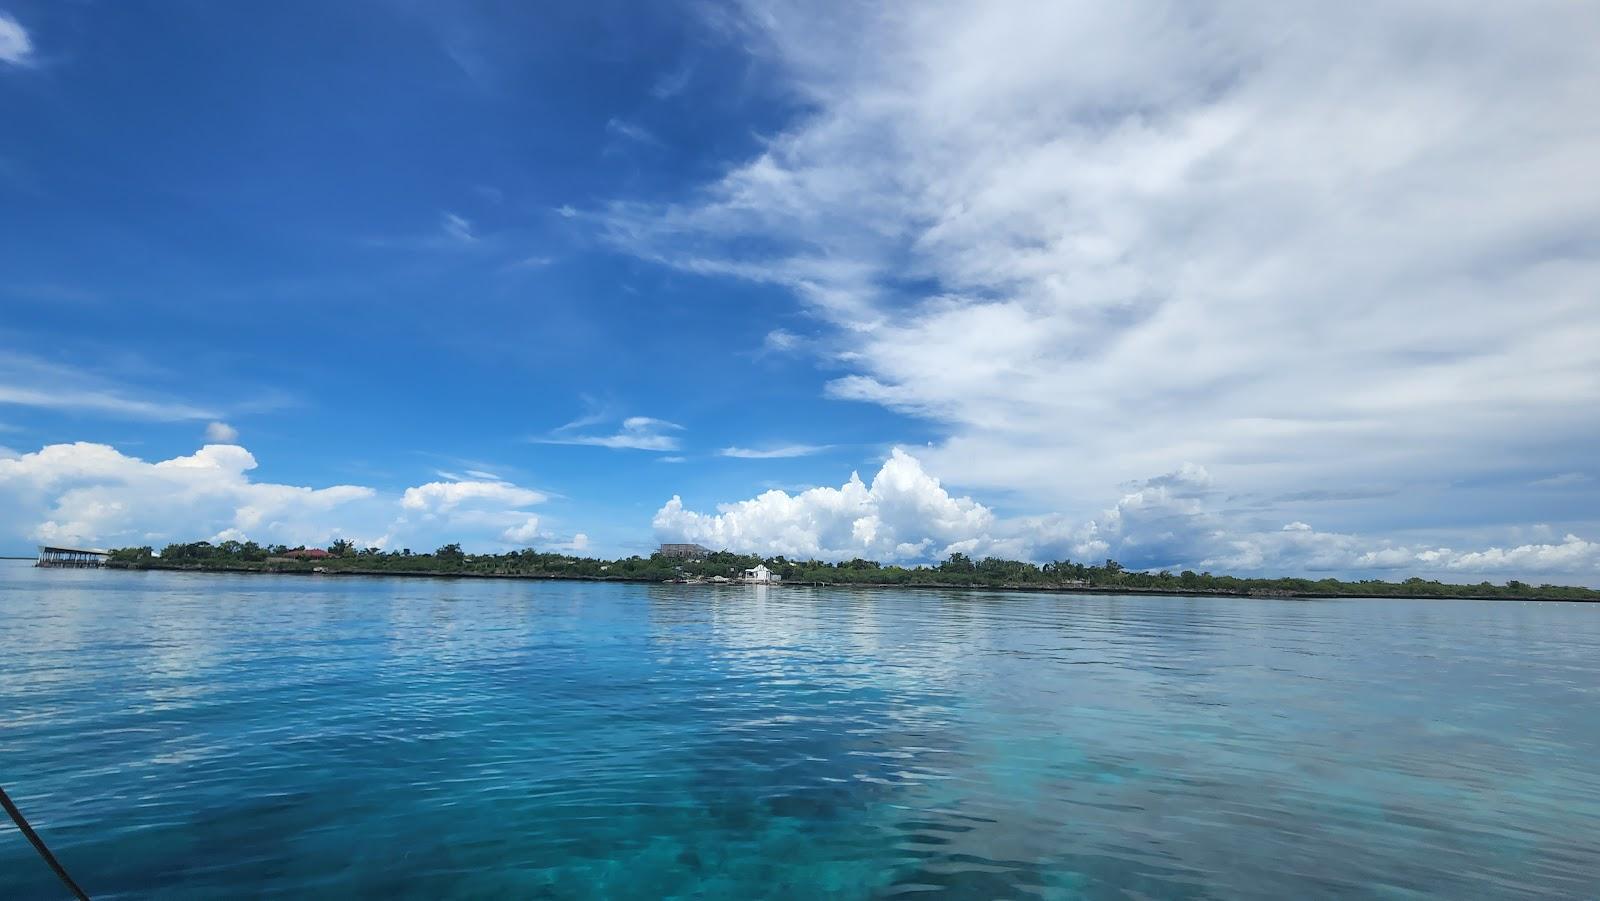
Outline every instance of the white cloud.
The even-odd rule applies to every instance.
[[[507,528],[502,534],[503,540],[511,544],[530,545],[539,537],[539,518],[535,516],[529,516],[519,524]]]
[[[646,128],[619,118],[613,117],[607,121],[606,126],[607,131],[612,134],[640,144],[659,147],[663,144],[658,137]]]
[[[38,389],[20,386],[0,385],[0,403],[49,409],[88,411],[127,418],[162,421],[207,419],[216,416],[216,411],[179,402],[156,401],[130,397],[114,391],[85,389]]]
[[[430,482],[393,494],[350,484],[318,489],[251,480],[249,473],[258,466],[254,455],[236,444],[208,444],[193,454],[151,463],[99,443],[51,444],[27,455],[0,451],[0,543],[47,541],[117,546],[232,539],[270,543],[324,545],[336,537],[349,538],[361,546],[432,548],[452,540],[480,550],[524,545],[539,533],[540,517],[523,508],[545,502],[546,494],[499,480],[457,480]]]
[[[1566,472],[1530,482],[1530,486],[1548,488],[1565,488],[1588,484],[1594,481],[1593,477],[1587,474],[1579,472]]]
[[[717,452],[719,456],[742,459],[767,459],[790,458],[808,456],[827,451],[832,446],[824,445],[791,444],[759,449],[746,448],[734,446],[721,449]]]
[[[1568,533],[1560,543],[1528,543],[1509,547],[1491,546],[1477,550],[1456,550],[1449,547],[1409,545],[1341,533],[1320,532],[1303,523],[1292,523],[1279,532],[1232,536],[1226,543],[1228,547],[1214,558],[1201,561],[1200,565],[1225,570],[1303,574],[1334,573],[1365,573],[1396,578],[1423,575],[1448,580],[1469,581],[1480,578],[1558,576],[1592,585],[1600,580],[1600,544]]]
[[[659,100],[669,99],[683,92],[689,83],[693,74],[693,68],[686,64],[660,75],[651,87],[651,94]]]
[[[0,460],[0,496],[4,496],[9,511],[6,524],[16,537],[47,541],[111,544],[140,544],[205,538],[229,530],[249,533],[260,541],[320,542],[339,532],[338,525],[351,507],[374,498],[373,489],[345,484],[321,489],[252,481],[246,473],[256,468],[256,459],[241,446],[210,444],[192,454],[152,463],[125,455],[108,445],[81,443],[49,445],[37,451]]]
[[[763,350],[772,353],[790,353],[796,351],[802,344],[802,337],[782,328],[769,331],[763,342]]]
[[[1094,562],[1110,557],[1136,568],[1202,569],[1256,575],[1372,574],[1398,578],[1419,575],[1461,579],[1556,575],[1590,584],[1600,583],[1600,545],[1569,534],[1562,542],[1535,542],[1465,551],[1435,546],[1416,546],[1355,534],[1323,532],[1300,520],[1275,528],[1256,528],[1235,515],[1210,509],[1207,502],[1217,493],[1210,472],[1193,464],[1132,484],[1116,503],[1087,520],[1058,515],[1001,518],[972,498],[952,496],[915,458],[897,448],[869,486],[855,474],[840,488],[813,488],[792,493],[776,490],[705,513],[688,510],[676,495],[656,512],[653,522],[658,538],[761,554],[836,560],[857,557],[908,562],[937,561],[952,552],[1043,561],[1066,559]]]
[[[485,502],[503,506],[516,506],[537,504],[547,500],[546,494],[502,481],[465,481],[433,482],[405,489],[400,505],[406,510],[427,513],[448,513],[463,506]]]
[[[476,244],[479,239],[474,230],[473,225],[469,220],[457,214],[447,211],[442,214],[441,230],[445,238],[452,242],[460,244]]]
[[[1583,540],[1569,533],[1559,544],[1529,544],[1506,549],[1491,547],[1484,550],[1457,554],[1449,557],[1446,564],[1450,569],[1482,573],[1519,572],[1548,573],[1571,573],[1586,567],[1592,570],[1600,570],[1600,543]]]
[[[615,449],[631,449],[653,451],[676,451],[680,445],[678,437],[670,433],[682,430],[682,426],[665,420],[641,416],[629,417],[621,421],[619,430],[611,434],[580,434],[581,430],[605,421],[604,414],[591,414],[563,426],[548,436],[532,439],[537,443],[598,446]]]
[[[811,111],[765,143],[761,152],[680,204],[615,203],[606,221],[612,241],[640,256],[692,271],[787,285],[835,334],[846,370],[828,393],[930,419],[949,436],[922,456],[960,486],[1007,491],[1045,509],[1081,507],[1110,486],[1193,459],[1237,489],[1271,497],[1302,489],[1479,479],[1504,460],[1572,459],[1600,439],[1600,421],[1581,413],[1600,405],[1600,247],[1591,224],[1600,220],[1600,120],[1587,113],[1600,92],[1600,22],[1584,4],[1419,4],[1373,9],[1307,2],[1212,5],[924,2],[890,15],[861,4],[746,3],[741,42],[790,84]]]
[[[480,470],[469,470],[466,475],[479,478],[454,477],[447,481],[431,482],[405,489],[399,501],[400,515],[387,529],[394,536],[418,531],[435,536],[452,536],[449,540],[468,541],[477,536],[480,547],[487,538],[504,547],[524,547],[543,537],[540,517],[524,508],[548,501],[548,494],[511,483]]]
[[[0,62],[21,66],[31,65],[33,59],[33,45],[27,31],[15,18],[4,12],[0,12]]]
[[[886,560],[925,559],[938,556],[985,536],[994,518],[991,510],[967,498],[954,498],[910,456],[897,448],[868,487],[856,473],[840,488],[815,488],[793,495],[775,489],[745,501],[721,507],[716,515],[687,511],[677,495],[657,512],[652,522],[659,538],[793,557],[839,558],[865,556]]]
[[[198,405],[167,399],[135,396],[124,387],[100,375],[75,367],[25,354],[0,351],[0,406],[6,404],[46,409],[95,413],[121,418],[157,421],[175,421],[219,418],[216,411]]]
[[[205,429],[205,436],[207,440],[214,443],[231,444],[237,443],[239,436],[238,431],[229,424],[218,421],[209,422]]]

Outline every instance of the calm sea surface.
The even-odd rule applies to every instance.
[[[390,897],[613,898],[1441,898],[1598,897],[1600,873],[1600,606],[1565,603],[1245,600],[58,571],[0,563],[0,780],[95,898]],[[16,830],[0,825],[0,898],[60,898],[59,885]]]

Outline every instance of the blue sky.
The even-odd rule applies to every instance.
[[[859,4],[350,4],[0,3],[0,504],[0,549],[17,552],[42,539],[113,545],[235,535],[294,543],[344,536],[391,546],[547,547],[630,554],[675,537],[769,553],[935,559],[950,550],[1222,570],[1600,581],[1595,441],[1600,435],[1600,196],[1595,15],[1569,3],[1503,13],[1415,3],[1360,17],[1308,3],[1202,11],[1184,5],[938,4],[890,13]]]

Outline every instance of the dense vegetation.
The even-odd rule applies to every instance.
[[[422,574],[664,581],[691,578],[737,577],[743,570],[762,562],[789,583],[932,586],[1285,595],[1505,597],[1600,600],[1600,590],[1546,584],[1535,586],[1516,581],[1463,585],[1413,578],[1402,581],[1278,578],[1244,578],[1185,570],[1179,573],[1128,570],[1112,559],[1096,564],[1061,561],[1039,564],[994,558],[972,559],[957,552],[938,565],[905,567],[858,559],[837,563],[759,557],[722,552],[691,560],[657,555],[606,560],[527,550],[498,554],[469,554],[453,543],[429,553],[359,548],[341,539],[326,549],[328,557],[305,559],[305,550],[243,542],[171,544],[156,555],[151,547],[117,549],[110,553],[111,565],[135,568],[185,568],[257,571]]]

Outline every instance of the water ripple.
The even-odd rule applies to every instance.
[[[1591,897],[1600,862],[1600,606],[1420,601],[1283,601],[331,578],[323,579],[0,569],[0,778],[95,897],[1020,898]],[[0,831],[0,897],[59,898],[58,886],[15,831]]]

